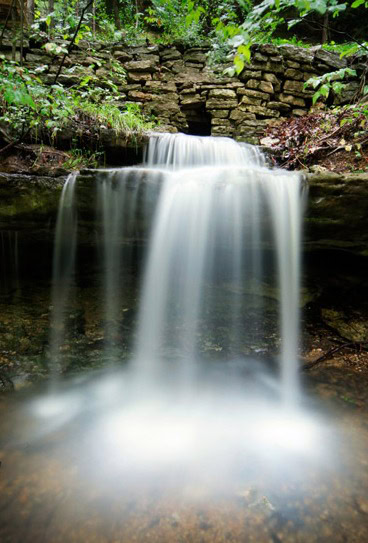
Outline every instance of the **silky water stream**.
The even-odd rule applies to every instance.
[[[179,135],[155,135],[150,138],[143,167],[97,171],[90,191],[96,191],[96,219],[102,268],[104,369],[61,380],[66,307],[73,285],[77,246],[78,177],[71,176],[64,187],[56,229],[49,361],[51,378],[48,387],[9,401],[2,419],[1,513],[0,534],[2,542],[197,542],[361,541],[368,533],[363,525],[350,540],[345,537],[354,527],[354,500],[362,498],[361,490],[342,491],[348,469],[339,431],[302,392],[298,356],[301,228],[306,189],[301,176],[267,168],[263,157],[256,148],[224,138],[207,138]],[[122,354],[119,344],[127,268],[131,268],[135,244],[142,239],[142,224],[149,237],[142,265],[134,339],[128,361]],[[269,297],[278,308],[273,328],[275,354],[271,360],[260,356],[269,321]],[[332,525],[338,518],[344,529]]]

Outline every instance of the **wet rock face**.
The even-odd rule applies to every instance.
[[[306,175],[309,192],[306,212],[304,234],[306,249],[341,249],[357,255],[368,256],[368,174],[340,174],[327,172]],[[53,178],[49,177],[0,173],[0,230],[18,232],[23,232],[24,238],[38,242],[53,243],[54,228],[60,195],[66,177]],[[96,220],[96,202],[95,198],[96,176],[93,170],[87,170],[79,176],[77,187],[78,212],[80,217],[79,240],[81,245],[94,245],[95,237],[93,224]],[[227,110],[216,110],[215,127],[221,129],[232,120],[226,118]],[[144,241],[149,222],[144,216],[140,217],[139,239]],[[248,118],[246,113],[238,112],[244,123],[257,123]]]
[[[39,242],[48,241],[53,237],[53,226],[55,222],[59,199],[66,176],[51,178],[52,177],[0,173],[0,230],[3,231],[23,232],[28,239],[35,239]]]
[[[328,172],[308,175],[309,195],[305,226],[305,238],[308,246],[345,249],[353,253],[368,256],[368,174],[338,174]]]
[[[25,373],[36,379],[46,371],[51,300],[50,295],[54,233],[59,199],[65,178],[52,178],[20,175],[0,174],[0,310],[0,363],[9,375]],[[368,273],[368,174],[323,174],[308,175],[309,197],[305,223],[305,282],[306,290],[303,294],[303,312],[308,312],[311,305],[318,308],[318,314],[322,324],[346,341],[365,342],[367,335],[368,305],[363,303],[368,294],[368,285],[364,278]],[[101,317],[101,264],[98,258],[98,243],[102,230],[96,211],[96,176],[94,171],[86,170],[79,177],[76,193],[78,205],[78,260],[77,289],[73,299],[76,304],[68,308],[68,338],[62,347],[66,371],[100,363],[104,339]],[[132,279],[132,300],[125,300],[118,325],[122,332],[123,343],[116,346],[127,356],[134,326],[136,305],[135,288],[141,272],[144,251],[150,226],[147,210],[137,214],[134,237],[125,242],[127,251],[134,251],[136,266],[130,272]],[[214,316],[221,332],[210,338],[204,329],[202,341],[204,353],[223,355],[228,340],[226,329],[226,303]],[[254,296],[247,305],[255,304],[258,299],[256,289],[252,288],[252,293],[244,292],[242,296]],[[254,351],[267,349],[258,340],[253,344],[245,338]],[[269,335],[277,348],[277,331],[269,325]],[[314,254],[318,269],[314,273],[307,254]],[[270,323],[276,323],[275,308],[270,306]],[[219,120],[229,120],[223,117],[223,110],[219,110]],[[271,291],[266,295],[272,302],[274,295]],[[142,185],[148,180],[143,176]]]

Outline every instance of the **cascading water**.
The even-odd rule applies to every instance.
[[[279,519],[288,527],[290,516],[299,527],[299,494],[318,502],[312,517],[330,497],[328,482],[323,496],[315,495],[315,480],[323,480],[334,459],[326,443],[335,444],[335,432],[315,412],[309,413],[299,391],[297,354],[298,332],[299,251],[303,195],[301,176],[267,168],[258,149],[229,140],[175,135],[152,136],[143,167],[105,170],[69,178],[63,190],[56,227],[50,344],[51,362],[55,376],[88,344],[106,369],[52,382],[54,386],[24,395],[7,427],[12,426],[12,441],[0,458],[5,466],[3,492],[9,503],[4,510],[10,520],[6,540],[35,541],[86,541],[98,537],[100,541],[202,540],[201,518],[207,507],[215,507],[207,540],[259,541],[279,539]],[[97,198],[95,228],[87,230],[99,241],[98,264],[76,260],[78,211],[81,235],[86,235],[85,202]],[[87,321],[98,324],[96,341],[85,331],[73,335],[72,312],[83,302]],[[263,338],[279,351],[279,372],[254,354]],[[230,523],[233,512],[243,528],[233,534]],[[121,337],[135,325],[132,347]],[[195,516],[188,517],[192,532],[188,532],[182,507]],[[91,237],[81,238],[80,249],[84,250]],[[216,530],[219,511],[227,513]],[[163,526],[169,529],[165,537],[156,536]],[[26,479],[24,494],[18,472]],[[156,508],[159,501],[164,502],[164,513]],[[19,506],[26,510],[19,523]],[[137,290],[137,272],[143,269]],[[140,519],[152,515],[144,526]],[[100,294],[105,302],[102,316]],[[9,479],[15,480],[11,493]],[[95,299],[86,301],[92,291]],[[79,266],[74,280],[75,262]]]
[[[360,479],[355,467],[366,461],[363,450],[352,456],[351,478],[345,468],[337,476],[339,443],[335,426],[307,407],[307,400],[300,401],[297,358],[298,332],[299,251],[303,195],[301,175],[267,169],[257,149],[225,139],[164,135],[151,137],[144,166],[69,177],[62,194],[56,227],[50,353],[54,375],[74,356],[71,344],[90,346],[87,325],[82,334],[70,334],[72,308],[81,304],[90,323],[104,321],[104,348],[99,327],[91,346],[109,369],[53,381],[54,386],[25,391],[0,418],[2,440],[0,444],[2,512],[0,527],[0,541],[102,541],[235,541],[335,541],[337,532],[346,539],[346,513],[351,516],[352,531],[357,526],[357,504],[365,504],[366,478]],[[103,280],[93,262],[78,260],[78,274],[74,282],[77,241],[77,210],[81,235],[86,235],[83,206],[95,197],[91,180],[97,187],[96,228],[87,230],[101,242]],[[262,337],[280,350],[280,372],[276,376],[270,365],[253,356]],[[136,320],[136,331],[129,363],[121,364],[127,345],[119,340],[129,327],[124,315],[131,300],[131,320]],[[136,275],[143,268],[139,296],[136,304]],[[104,313],[101,317],[99,290],[104,295]],[[357,537],[366,540],[361,523]],[[359,412],[359,434],[363,431]]]
[[[53,277],[51,299],[52,303],[49,358],[51,370],[54,378],[61,369],[60,356],[60,348],[64,338],[65,328],[65,314],[71,285],[73,280],[74,274],[77,234],[77,218],[75,198],[75,194],[76,174],[71,174],[67,179],[62,191],[59,206],[55,234],[55,243],[53,265]]]
[[[298,336],[299,250],[302,208],[301,203],[301,177],[277,170],[271,171],[264,166],[264,158],[255,148],[224,138],[202,138],[178,134],[151,138],[146,157],[147,163],[166,170],[156,210],[140,309],[136,353],[138,363],[147,371],[154,372],[166,368],[162,358],[172,358],[172,348],[182,372],[193,372],[193,364],[198,356],[198,344],[201,326],[212,312],[211,303],[206,297],[205,286],[215,282],[219,274],[232,285],[233,295],[229,294],[227,301],[233,344],[237,343],[244,327],[241,318],[246,308],[242,307],[241,296],[242,289],[258,280],[262,273],[262,230],[266,219],[273,232],[280,280],[281,350],[281,374],[283,399],[293,402],[298,394],[297,340]],[[227,346],[236,356],[235,344]],[[170,346],[170,355],[165,357],[165,350]]]
[[[185,383],[195,378],[201,353],[200,344],[203,330],[215,334],[211,321],[219,304],[216,293],[225,285],[226,295],[221,294],[228,333],[224,350],[228,358],[243,356],[247,325],[244,321],[248,308],[244,291],[261,288],[264,271],[264,245],[273,246],[276,253],[280,292],[280,319],[281,345],[280,366],[282,398],[290,403],[298,397],[297,341],[298,337],[299,248],[302,210],[301,175],[266,169],[264,156],[254,147],[225,138],[208,138],[167,134],[152,136],[146,152],[145,167],[105,171],[98,176],[98,214],[102,223],[102,250],[104,266],[105,330],[105,358],[110,362],[119,362],[119,351],[114,348],[120,333],[121,298],[125,283],[122,271],[130,259],[129,242],[137,236],[137,223],[144,217],[151,230],[141,298],[135,346],[133,356],[137,374],[147,378],[159,378],[168,370],[178,372]],[[51,353],[55,357],[59,344],[63,312],[73,268],[76,238],[76,215],[73,197],[75,177],[68,180],[62,195],[56,234],[54,270],[54,321]],[[259,312],[255,323],[262,333],[263,315]]]

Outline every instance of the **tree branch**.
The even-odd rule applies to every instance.
[[[93,0],[90,0],[83,9],[81,13],[81,16],[74,34],[65,54],[64,55],[60,64],[59,67],[58,71],[54,79],[53,84],[55,85],[63,67],[66,58],[70,53],[74,44],[76,38],[81,26],[85,13],[88,9],[93,3]]]
[[[363,345],[368,345],[368,342],[349,342],[338,346],[334,347],[318,358],[317,359],[302,366],[302,371],[310,370],[322,362],[331,358],[335,354],[346,348],[362,348]]]
[[[27,137],[31,131],[31,127],[29,127],[27,131],[25,131],[25,127],[23,124],[22,131],[22,132],[19,138],[9,143],[4,147],[0,149],[0,155],[3,154],[11,149],[23,141],[23,139]]]
[[[2,46],[2,42],[4,35],[6,27],[15,4],[16,0],[13,0],[8,12],[1,35],[0,40],[0,46]]]

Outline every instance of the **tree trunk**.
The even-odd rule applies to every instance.
[[[54,0],[48,0],[48,13],[51,14],[54,10]],[[54,25],[54,21],[53,17],[51,17],[51,21],[49,27],[49,37],[51,37],[52,32]]]
[[[16,16],[16,7],[14,3],[11,8],[11,12],[12,30],[13,37],[12,38],[12,60],[15,61],[16,59],[16,49],[17,37]]]
[[[121,30],[122,27],[120,18],[119,9],[119,1],[117,0],[113,0],[113,7],[114,15],[115,25],[118,30]]]
[[[34,23],[35,9],[35,0],[27,0],[27,23],[29,27]]]
[[[24,35],[24,0],[19,0],[20,10],[20,65],[23,66],[23,55]]]
[[[322,33],[322,44],[324,44],[328,42],[329,28],[329,14],[327,11],[324,16],[323,22]]]
[[[93,37],[95,40],[96,32],[96,0],[94,0],[92,6],[92,31]]]

